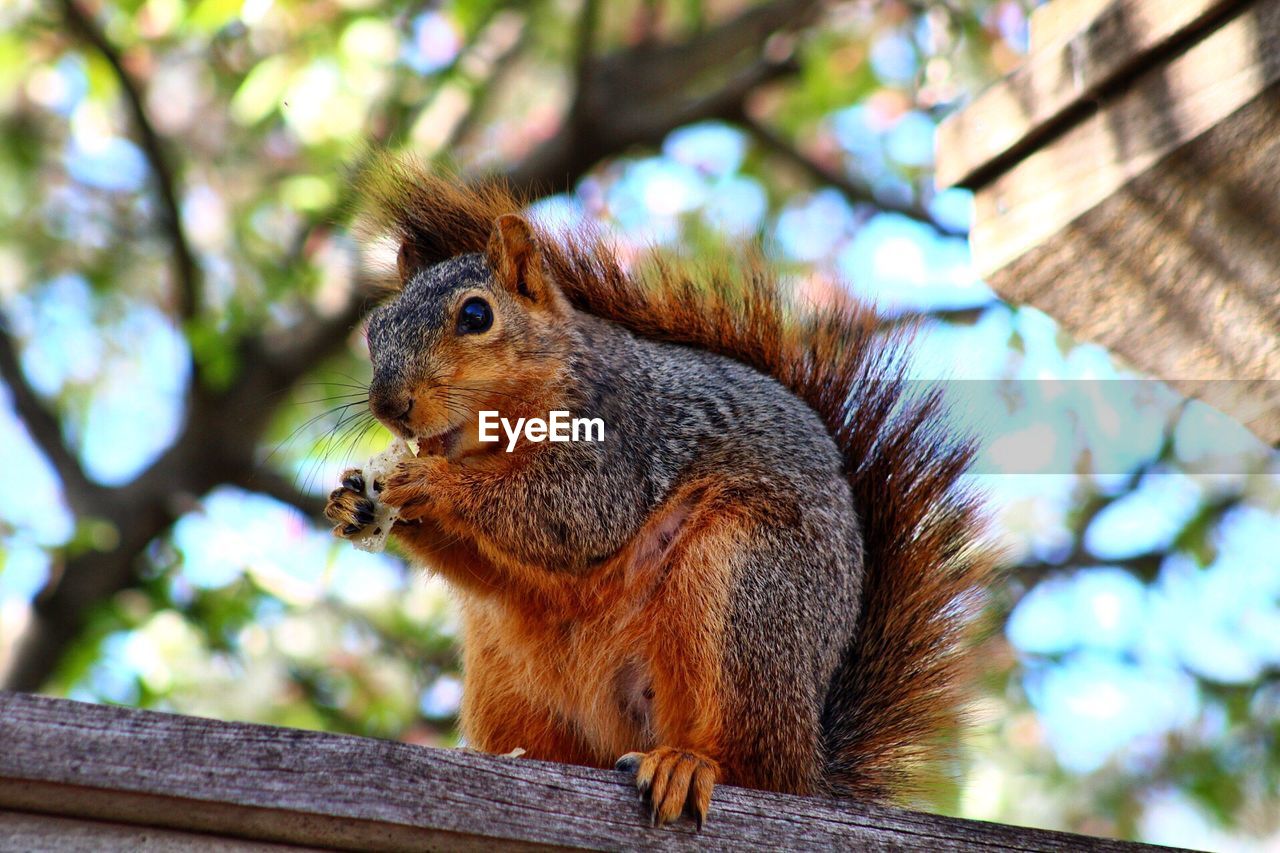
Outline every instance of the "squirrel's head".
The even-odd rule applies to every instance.
[[[442,437],[446,453],[475,441],[479,410],[498,410],[506,417],[535,402],[540,392],[561,373],[568,345],[567,324],[572,312],[556,284],[546,272],[533,229],[517,215],[504,215],[495,222],[485,253],[464,254],[435,264],[424,263],[412,243],[404,243],[397,258],[402,287],[394,299],[373,313],[368,323],[368,343],[374,371],[368,400],[372,413],[397,435],[422,441]]]

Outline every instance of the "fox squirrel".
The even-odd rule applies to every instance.
[[[676,820],[687,807],[701,827],[715,783],[877,801],[900,798],[945,743],[958,714],[962,638],[992,568],[978,500],[959,485],[972,449],[944,430],[937,398],[906,400],[899,341],[877,337],[874,311],[847,298],[813,310],[794,304],[760,262],[695,279],[658,264],[645,274],[628,273],[604,240],[584,230],[555,238],[520,218],[521,203],[496,182],[473,185],[388,156],[358,182],[372,226],[399,238],[399,293],[369,319],[370,409],[391,431],[422,446],[375,489],[401,515],[393,534],[408,553],[446,578],[461,606],[464,686],[460,723],[467,742],[478,750],[633,771],[656,824]],[[482,443],[477,430],[482,409],[513,419],[563,410],[604,420],[604,441]],[[353,536],[373,518],[360,471],[352,470],[325,509],[338,535]]]

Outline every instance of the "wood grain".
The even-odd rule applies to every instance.
[[[1031,12],[1028,24],[1029,34],[1028,55],[1035,55],[1058,46],[1074,35],[1086,28],[1089,22],[1097,17],[1114,0],[1070,0],[1063,2],[1054,0],[1035,7]]]
[[[1116,87],[1121,80],[1150,66],[1153,54],[1176,50],[1217,17],[1245,4],[1236,0],[1112,0],[1104,5],[1055,0],[1031,18],[1033,51],[1019,67],[942,123],[938,131],[936,180],[940,186],[981,187],[990,175],[1000,172],[1032,150],[1060,124],[1068,124],[1071,111],[1090,110],[1106,90]],[[1075,10],[1078,5],[1093,13],[1086,16]],[[1048,11],[1060,6],[1069,7],[1067,11]]]
[[[990,276],[991,285],[1008,299],[1037,306],[1077,336],[1096,341],[1147,374],[1166,380],[1185,396],[1196,397],[1234,417],[1269,445],[1280,446],[1280,274],[1280,169],[1280,115],[1273,96],[1262,96],[1135,179]]]
[[[1225,411],[1270,445],[1280,446],[1280,250],[1274,235],[1280,227],[1280,41],[1280,0],[1257,0],[1179,56],[1137,78],[1128,89],[984,185],[976,194],[971,244],[976,268],[1004,298],[1042,309],[1074,335],[1100,343],[1143,372]]]
[[[1280,1],[1263,0],[1179,58],[1144,75],[1124,96],[1107,105],[981,188],[975,201],[975,225],[971,233],[975,264],[980,275],[990,275],[1032,248],[1148,170],[1173,151],[1218,124],[1270,87],[1280,76]],[[1225,161],[1230,153],[1224,149],[1217,156]]]
[[[317,848],[233,839],[210,835],[101,821],[59,817],[46,814],[23,813],[0,810],[0,851],[83,851],[87,853],[192,853],[209,850],[214,844],[221,853],[296,853]]]
[[[650,828],[628,777],[620,773],[345,736],[107,707],[22,694],[0,693],[0,809],[115,824],[298,845],[372,850],[489,849],[498,841],[504,849],[789,849],[1122,851],[1154,848],[1080,836],[948,818],[834,800],[792,797],[725,787],[718,789],[707,827],[699,834],[688,821],[659,830]],[[52,822],[49,837],[59,837]]]

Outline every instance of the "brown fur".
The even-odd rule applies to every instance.
[[[497,689],[498,696],[470,690],[463,702],[468,736],[477,748],[498,753],[522,746],[531,756],[606,767],[641,743],[656,746],[653,733],[638,732],[618,715],[619,685],[599,674],[612,671],[611,661],[632,659],[659,664],[652,669],[655,729],[680,734],[679,743],[706,756],[719,755],[722,733],[719,680],[726,580],[712,572],[725,561],[713,552],[735,535],[707,484],[693,484],[673,496],[626,548],[586,577],[550,573],[519,560],[465,525],[449,510],[450,500],[484,500],[473,481],[447,475],[448,467],[427,456],[411,464],[416,468],[392,479],[386,498],[410,521],[419,521],[424,506],[417,499],[423,483],[430,483],[431,519],[404,529],[406,545],[462,589],[465,663],[469,683]],[[513,683],[529,686],[564,715],[536,711],[516,692],[503,689]],[[658,544],[674,516],[679,531],[672,541]],[[597,744],[593,749],[574,733],[579,730],[591,731]],[[492,606],[493,591],[501,589],[501,607]]]
[[[959,485],[972,450],[945,432],[937,396],[906,403],[901,365],[902,337],[879,338],[874,310],[845,296],[819,308],[793,304],[762,263],[750,263],[740,275],[716,268],[697,278],[656,262],[641,274],[628,274],[605,241],[585,230],[564,239],[536,233],[546,271],[576,309],[607,319],[648,338],[685,344],[731,357],[775,378],[819,414],[839,448],[862,528],[865,575],[856,637],[831,685],[823,715],[824,790],[865,800],[900,798],[955,724],[963,680],[962,641],[992,568],[976,500]],[[605,766],[617,755],[589,748],[576,732],[585,725],[612,726],[604,719],[582,723],[582,715],[619,700],[613,679],[601,681],[599,662],[629,649],[644,649],[663,665],[654,674],[663,703],[653,713],[688,736],[678,744],[697,754],[688,760],[650,751],[641,772],[666,774],[694,790],[710,789],[707,776],[783,790],[815,790],[808,780],[785,782],[753,776],[750,767],[719,767],[721,747],[737,721],[725,718],[716,681],[717,621],[725,579],[715,576],[716,550],[735,537],[750,535],[750,512],[704,514],[721,483],[705,483],[667,503],[665,513],[684,514],[675,543],[658,541],[663,520],[590,576],[547,573],[459,525],[449,511],[454,502],[480,500],[477,481],[420,458],[386,499],[421,510],[423,529],[405,532],[406,541],[461,588],[475,593],[500,587],[512,607],[499,612],[477,594],[463,597],[468,669],[503,669],[494,686],[520,679],[562,712],[537,712],[513,694],[471,693],[465,698],[470,737],[483,749],[527,748],[534,756]],[[466,253],[488,251],[496,269],[519,261],[493,254],[494,222],[521,209],[521,202],[497,183],[467,184],[388,157],[369,170],[360,183],[374,229],[391,230],[425,265]],[[609,624],[618,647],[604,650],[593,643],[593,619]],[[520,452],[493,464],[511,466],[506,487],[519,494]],[[655,575],[655,554],[683,561],[690,570]],[[608,746],[625,748],[635,732],[623,732]],[[669,810],[665,797],[652,790],[656,809]]]

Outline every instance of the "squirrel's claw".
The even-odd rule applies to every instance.
[[[357,534],[374,520],[375,506],[363,493],[364,485],[363,473],[356,469],[350,469],[342,475],[342,485],[330,493],[324,512],[325,517],[335,523],[332,534],[341,538],[348,538]]]
[[[700,769],[694,772],[688,798],[688,806],[693,812],[696,823],[697,829],[701,830],[705,824],[717,775],[712,772],[704,772]]]
[[[647,753],[631,752],[620,757],[615,765],[615,769],[636,772],[635,783],[643,798],[648,800],[652,825],[658,826],[675,821],[687,807],[694,817],[699,829],[703,827],[710,804],[711,794],[720,771],[716,762],[697,753],[666,747],[660,747]]]

